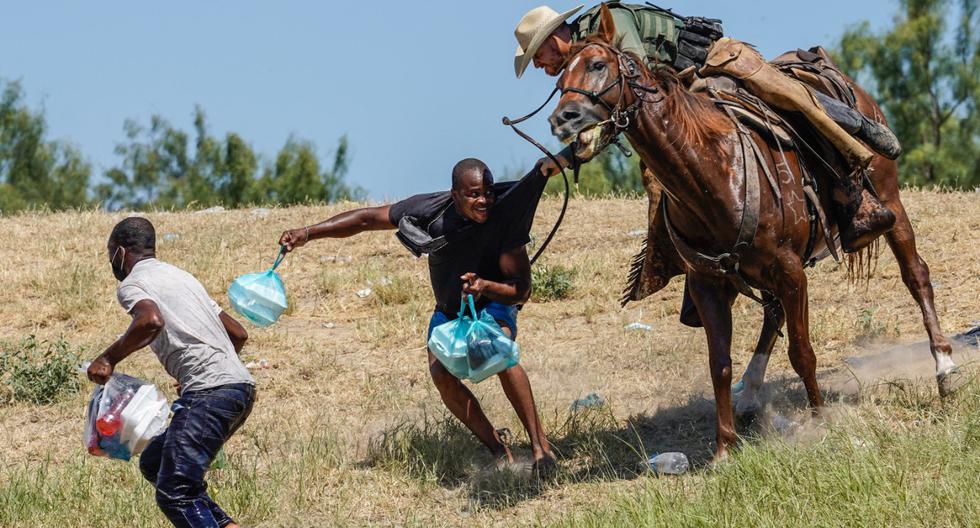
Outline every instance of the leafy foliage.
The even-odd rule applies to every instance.
[[[174,127],[160,116],[154,116],[147,128],[128,120],[124,126],[127,142],[117,145],[116,153],[123,158],[121,164],[106,172],[107,182],[96,187],[96,196],[110,209],[125,208],[138,209],[150,207],[179,208],[194,206],[205,207],[217,205],[236,207],[248,204],[276,204],[285,205],[317,201],[329,202],[364,196],[360,188],[348,186],[344,180],[349,164],[349,148],[346,137],[340,138],[331,169],[323,170],[314,143],[289,137],[273,163],[260,169],[258,157],[245,140],[235,133],[228,133],[223,140],[209,134],[205,113],[199,106],[194,113],[193,152],[190,147],[191,139],[187,133]]]
[[[79,388],[78,376],[76,370],[79,364],[79,355],[73,352],[69,344],[63,340],[52,342],[38,341],[33,335],[16,345],[0,345],[0,403],[11,402],[24,402],[38,404],[48,404],[57,401],[61,396],[78,392]]]
[[[899,0],[900,12],[889,28],[880,33],[872,32],[867,21],[850,29],[841,38],[836,56],[842,68],[869,88],[881,104],[891,126],[901,141],[905,152],[900,160],[902,182],[908,184],[968,188],[980,185],[980,55],[980,19],[976,0],[959,0],[954,10],[952,0]]]
[[[532,270],[532,298],[538,302],[564,299],[568,297],[574,289],[574,278],[577,270],[559,265],[550,266],[536,265]]]
[[[29,208],[46,207],[53,209],[63,209],[88,205],[87,190],[91,167],[74,146],[63,142],[46,139],[47,128],[43,112],[33,111],[25,105],[23,91],[17,82],[5,83],[0,79],[0,185],[0,212],[9,213]]]
[[[618,148],[610,146],[592,161],[581,166],[577,191],[581,195],[594,197],[611,195],[640,194],[644,192],[638,156],[626,157]],[[549,194],[559,194],[564,192],[564,184],[560,177],[554,177],[547,184],[545,192]],[[568,177],[571,178],[571,170]]]

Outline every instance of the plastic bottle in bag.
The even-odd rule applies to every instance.
[[[109,409],[96,420],[96,428],[101,436],[111,436],[116,434],[122,427],[122,411],[136,393],[136,388],[130,384],[120,393],[114,398],[110,404]]]
[[[683,453],[677,452],[668,452],[655,455],[645,462],[647,466],[659,475],[668,474],[678,475],[687,472],[690,466],[688,459]]]
[[[93,392],[88,408],[88,417],[83,438],[87,450],[91,455],[127,460],[142,451],[151,439],[165,430],[169,411],[167,401],[154,385],[124,374],[113,374],[104,386],[97,386]]]

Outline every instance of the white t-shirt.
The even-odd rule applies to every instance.
[[[152,258],[139,261],[118,287],[117,296],[120,305],[129,313],[139,301],[147,299],[154,301],[161,313],[164,321],[164,328],[150,346],[168,373],[180,382],[182,392],[200,390],[228,384],[242,383],[255,384],[254,380],[239,358],[219,316],[222,310],[194,276],[175,266]]]

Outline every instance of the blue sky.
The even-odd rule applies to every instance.
[[[50,137],[68,140],[81,148],[100,174],[118,161],[113,147],[124,138],[122,122],[130,117],[146,124],[154,113],[189,131],[195,103],[205,108],[213,134],[236,131],[268,160],[291,134],[315,142],[326,159],[341,134],[349,135],[354,155],[349,180],[367,189],[373,200],[384,200],[447,187],[451,166],[462,157],[481,157],[499,174],[521,170],[539,157],[537,151],[500,124],[501,115],[521,115],[537,106],[552,89],[554,80],[531,68],[520,81],[513,74],[514,27],[521,15],[541,2],[500,1],[357,2],[239,1],[93,2],[32,0],[5,5],[0,40],[0,79],[21,81],[31,106],[45,108]],[[893,0],[803,2],[767,0],[748,2],[677,1],[671,4],[660,3],[684,15],[704,15],[723,19],[727,34],[754,44],[769,58],[791,48],[832,43],[848,25],[868,19],[877,28],[888,22],[897,10]],[[528,126],[530,132],[554,146],[543,117]],[[548,4],[560,11],[578,4],[562,1]]]

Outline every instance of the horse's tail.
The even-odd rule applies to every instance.
[[[878,260],[880,256],[880,237],[864,248],[856,252],[847,254],[846,264],[848,281],[852,283],[863,281],[867,284],[877,267]]]

